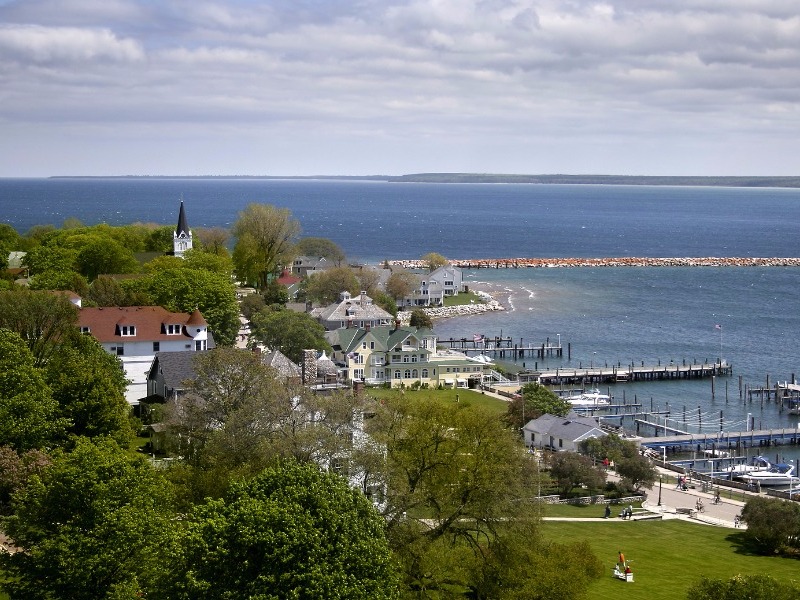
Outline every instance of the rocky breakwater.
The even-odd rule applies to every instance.
[[[455,266],[466,269],[493,268],[564,268],[587,267],[800,267],[800,258],[790,257],[666,257],[659,258],[646,257],[617,257],[613,258],[509,258],[487,259],[462,259],[449,261]],[[425,268],[425,262],[417,260],[390,261],[390,264],[412,269]]]
[[[475,291],[476,295],[480,296],[482,302],[445,307],[426,307],[421,309],[433,319],[441,319],[462,316],[476,315],[492,311],[500,311],[505,310],[501,303],[495,299],[488,293],[480,291]],[[402,325],[406,325],[410,322],[411,311],[404,311],[397,313]]]

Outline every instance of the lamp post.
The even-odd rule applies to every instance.
[[[662,475],[659,475],[659,487],[658,506],[661,507],[662,505],[662,499],[661,495],[662,489]]]
[[[660,446],[661,450],[662,448],[662,453],[663,457],[662,462],[665,467],[666,463],[666,446]]]

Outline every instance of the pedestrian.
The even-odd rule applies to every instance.
[[[739,528],[740,526],[740,516],[737,514],[734,518],[734,526],[735,528]]]
[[[682,489],[683,483],[683,477],[681,476],[680,475],[677,479],[676,490],[678,490]]]
[[[609,518],[611,514],[611,510],[610,505],[606,504],[605,509],[605,514],[604,518]]]

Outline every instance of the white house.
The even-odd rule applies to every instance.
[[[448,264],[440,267],[431,272],[421,275],[420,285],[408,296],[401,300],[400,305],[405,306],[443,306],[445,297],[456,295],[463,290],[463,276],[460,268]]]
[[[381,307],[374,304],[372,299],[363,290],[360,295],[353,297],[346,291],[341,293],[339,301],[326,307],[316,308],[311,311],[311,316],[315,318],[329,331],[344,327],[375,327],[388,325],[393,321],[393,316]]]
[[[97,307],[83,308],[79,311],[78,324],[80,331],[96,338],[107,351],[118,356],[122,361],[126,376],[130,381],[126,394],[127,401],[133,405],[138,404],[140,399],[147,395],[147,374],[157,352],[190,352],[201,351],[214,347],[213,337],[208,330],[208,325],[198,309],[191,313],[173,313],[159,306],[137,306],[133,307]]]
[[[597,421],[591,417],[578,415],[575,411],[571,411],[564,417],[548,414],[543,415],[537,419],[529,421],[523,428],[523,435],[526,446],[540,448],[546,448],[558,451],[577,451],[581,442],[587,439],[603,437],[608,434],[601,430]]]

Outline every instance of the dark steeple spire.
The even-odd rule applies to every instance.
[[[190,235],[190,231],[188,227],[186,218],[185,213],[183,200],[181,200],[179,216],[178,223],[176,228],[175,233],[177,237],[187,237]]]

